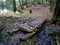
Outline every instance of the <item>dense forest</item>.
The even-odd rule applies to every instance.
[[[60,45],[60,0],[0,0],[0,45]]]

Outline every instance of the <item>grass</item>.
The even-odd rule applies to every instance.
[[[32,16],[30,17],[36,16],[34,17],[38,16],[36,17],[42,16],[42,14],[36,13],[20,13],[21,16],[30,16],[28,17]]]
[[[9,13],[0,13],[0,17],[20,17],[20,15],[18,15],[13,12]]]
[[[43,16],[43,14],[35,13],[20,13],[20,16],[24,16],[28,18],[29,16],[31,19],[35,19]]]
[[[30,17],[38,17],[43,16],[43,14],[35,13],[18,13],[20,14],[12,12],[10,13],[0,13],[0,17],[19,17],[23,16]]]

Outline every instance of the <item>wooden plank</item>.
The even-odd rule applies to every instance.
[[[46,20],[42,18],[39,18],[29,23],[29,25],[36,27],[38,27]]]
[[[28,23],[22,24],[21,25],[17,23],[19,29],[24,30],[22,31],[33,32],[31,31],[35,29],[35,27],[33,27],[27,24]]]
[[[39,18],[29,23],[19,24],[17,22],[18,27],[24,31],[29,32],[31,32],[38,27],[42,25],[42,23],[46,20],[42,18]]]
[[[6,32],[10,32],[10,33],[20,30],[15,26],[17,25],[7,23],[6,26],[7,29]]]
[[[13,33],[11,37],[15,38],[15,41],[17,37],[19,39],[22,38],[20,39],[25,40],[29,38],[37,32],[34,32],[28,33],[22,31],[18,32],[14,34]]]
[[[29,38],[37,32],[32,32],[30,33],[29,33],[23,36],[21,36],[19,37],[23,40],[25,40]]]
[[[29,23],[19,24],[21,23],[16,22],[13,24],[12,24],[7,23],[6,25],[7,29],[7,33],[8,32],[12,33],[18,31],[20,29],[27,32],[31,32],[37,28],[38,27],[40,27],[45,20],[46,19],[41,18],[37,18],[39,19],[36,19],[33,21]]]

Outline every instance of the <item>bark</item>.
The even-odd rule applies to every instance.
[[[25,0],[26,7],[28,7],[28,6],[27,3],[28,5],[27,0]]]
[[[56,0],[56,5],[55,6],[53,18],[53,22],[51,23],[55,23],[60,22],[56,20],[60,17],[60,0]],[[59,18],[59,20],[60,20],[60,19]]]
[[[20,5],[21,7],[21,1],[19,0]]]
[[[13,11],[16,12],[16,4],[15,0],[13,0]]]

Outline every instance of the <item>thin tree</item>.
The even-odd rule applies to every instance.
[[[35,7],[36,5],[36,0],[33,0],[33,3]]]
[[[26,7],[28,7],[28,6],[27,3],[28,5],[27,0],[25,0]]]
[[[17,1],[13,0],[13,10],[15,13],[17,8],[16,7],[16,2]]]
[[[4,7],[3,0],[1,2],[1,8],[3,11]]]
[[[24,1],[22,0],[22,7],[24,5]]]
[[[19,0],[20,5],[18,6],[21,6],[21,1]]]
[[[42,6],[44,2],[43,1],[43,0],[42,1]]]
[[[46,0],[46,5],[47,3],[47,1],[49,0]]]

